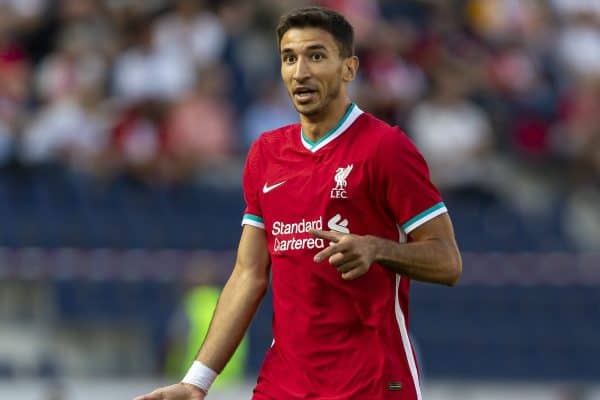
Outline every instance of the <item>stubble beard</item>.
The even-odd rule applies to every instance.
[[[341,81],[338,81],[336,85],[333,86],[325,98],[325,99],[313,105],[308,106],[314,106],[306,110],[301,110],[302,105],[298,106],[292,101],[297,112],[302,115],[308,117],[313,117],[318,115],[324,112],[332,102],[338,98],[341,90]]]

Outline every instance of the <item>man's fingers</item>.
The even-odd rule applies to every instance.
[[[314,230],[310,230],[309,233],[318,238],[320,238],[328,240],[332,242],[337,243],[345,234],[338,232],[334,231]]]
[[[338,253],[343,253],[348,250],[349,246],[348,243],[341,242],[343,243],[338,243],[332,244],[328,247],[318,253],[314,257],[314,262],[318,263]]]
[[[347,263],[352,262],[360,258],[360,255],[358,254],[353,253],[349,252],[339,252],[329,257],[329,263],[334,266],[338,268],[343,265]]]
[[[134,400],[162,400],[163,398],[163,393],[160,391],[153,391],[153,392],[145,394],[146,395],[139,396],[133,399]]]
[[[353,280],[365,274],[366,271],[361,268],[354,268],[349,271],[341,274],[342,279],[347,280]]]
[[[354,259],[343,263],[336,267],[339,272],[343,274],[359,267],[362,265],[362,260],[358,259]]]
[[[337,245],[332,245],[321,251],[314,256],[314,260],[317,264],[324,260],[339,252]]]

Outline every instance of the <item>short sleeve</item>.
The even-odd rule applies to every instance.
[[[402,229],[405,234],[409,234],[413,230],[437,216],[447,212],[446,207],[443,202],[440,193],[430,180],[429,171],[425,159],[410,140],[401,130],[397,129],[386,134],[378,148],[378,172],[381,176],[385,205],[393,213],[397,223]]]
[[[261,174],[260,155],[260,140],[256,140],[252,145],[248,153],[244,168],[242,182],[244,198],[246,206],[242,220],[242,225],[249,225],[264,229],[264,225],[259,195],[260,191]]]

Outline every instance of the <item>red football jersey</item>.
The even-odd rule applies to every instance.
[[[431,181],[425,161],[410,140],[397,128],[390,126],[352,104],[338,125],[317,142],[311,142],[302,133],[300,124],[289,125],[263,134],[252,146],[248,154],[243,179],[244,194],[247,206],[242,223],[265,229],[270,254],[274,313],[273,320],[274,341],[265,358],[254,392],[254,400],[334,399],[338,400],[421,399],[416,362],[408,335],[408,302],[409,280],[375,263],[364,276],[352,281],[344,281],[337,270],[326,260],[318,264],[313,261],[314,255],[329,244],[307,233],[312,229],[333,230],[361,235],[368,234],[403,242],[409,232],[447,210]]]

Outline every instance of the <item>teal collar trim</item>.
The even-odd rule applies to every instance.
[[[310,140],[306,137],[301,128],[301,140],[303,145],[311,152],[315,152],[326,145],[345,132],[352,124],[363,112],[353,102],[348,108],[346,112],[336,126],[329,131],[320,139],[314,142]]]

